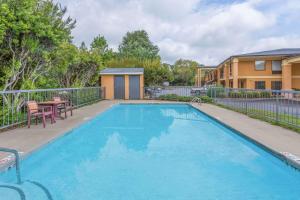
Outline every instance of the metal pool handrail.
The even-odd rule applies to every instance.
[[[17,184],[21,184],[22,183],[21,179],[20,166],[20,157],[18,151],[14,149],[12,149],[0,147],[0,151],[3,152],[11,153],[14,154],[15,158],[16,173],[17,177]]]
[[[191,101],[191,103],[195,103],[195,102],[199,104],[203,103],[202,102],[201,98],[197,97],[194,97]]]

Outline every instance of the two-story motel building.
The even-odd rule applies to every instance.
[[[215,71],[216,67],[217,66],[209,66],[199,65],[201,66],[197,67],[195,75],[195,85],[196,87],[200,87],[204,85],[205,85],[206,81],[205,79],[208,75],[210,72]]]
[[[289,90],[296,89],[300,89],[300,48],[295,48],[293,49],[279,49],[275,50],[251,53],[231,56],[217,66],[216,70],[212,71],[206,75],[205,80],[206,84],[219,84],[225,87],[236,88],[259,89]]]

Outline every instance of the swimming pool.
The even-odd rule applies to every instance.
[[[62,200],[132,200],[136,199],[159,200],[173,199],[177,200],[210,199],[226,200],[238,199],[249,200],[256,199],[260,200],[279,199],[300,199],[300,172],[289,166],[269,153],[235,133],[189,105],[179,104],[121,104],[114,106],[100,115],[32,154],[21,163],[23,180],[31,180],[39,182],[50,191],[53,199]],[[27,182],[21,186],[28,199],[47,199],[40,189]],[[13,169],[0,175],[0,183],[15,183],[15,173]],[[15,192],[0,187],[0,197],[8,200],[20,199]]]

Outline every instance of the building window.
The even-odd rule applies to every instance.
[[[272,74],[281,74],[282,72],[282,62],[280,61],[272,61]]]
[[[265,81],[255,81],[255,89],[265,89]]]
[[[255,61],[255,70],[265,70],[265,61]]]
[[[281,90],[282,88],[282,82],[280,81],[272,81],[271,84],[271,89],[274,90]]]

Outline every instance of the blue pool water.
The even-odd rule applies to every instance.
[[[40,150],[34,153],[22,162],[22,179],[38,181],[50,191],[53,199],[62,200],[164,200],[172,199],[179,200],[209,199],[222,200],[271,200],[284,199],[289,200],[300,199],[300,172],[287,165],[267,152],[236,134],[197,110],[188,105],[141,105],[117,105]],[[20,186],[24,191],[28,198],[42,200],[47,198],[40,189],[26,182]],[[10,170],[0,175],[0,184],[15,183],[15,170]],[[0,188],[0,199],[18,199],[15,192],[4,188]]]

